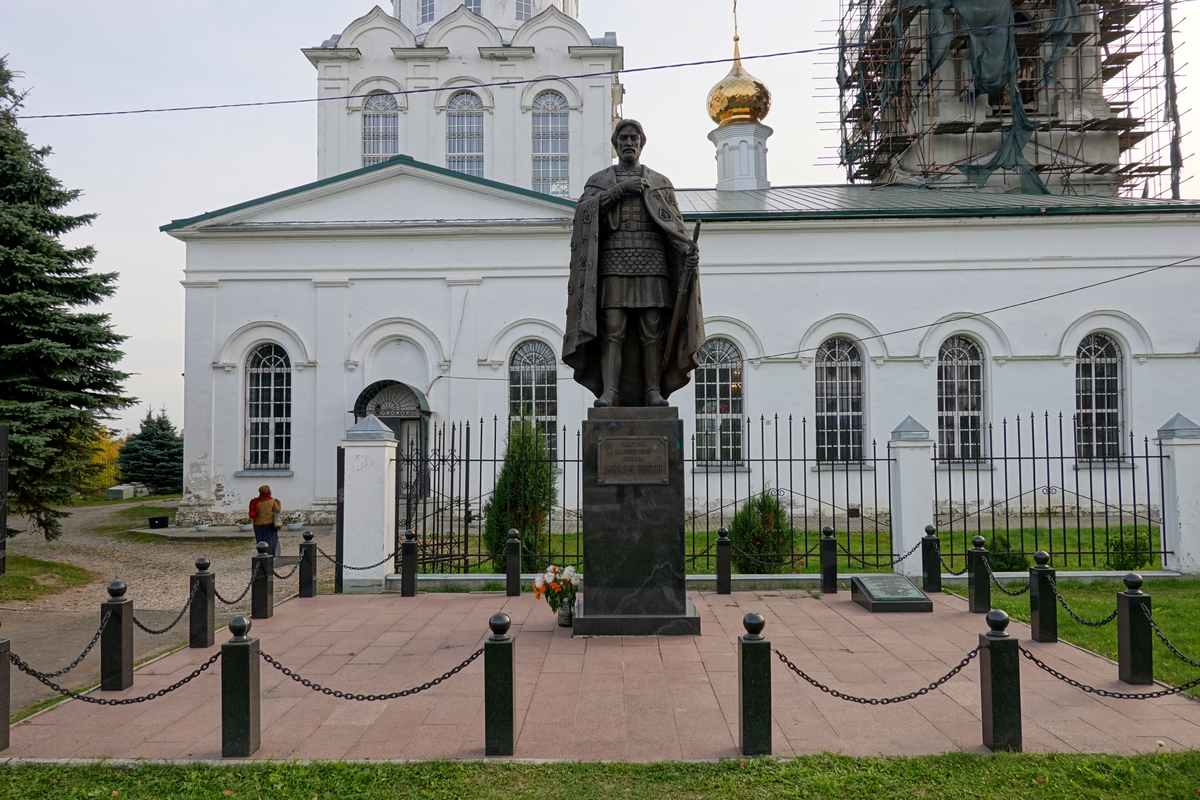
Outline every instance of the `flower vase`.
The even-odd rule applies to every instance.
[[[573,627],[574,607],[574,603],[563,603],[558,610],[558,625],[561,627]]]

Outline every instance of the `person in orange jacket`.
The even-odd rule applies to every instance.
[[[279,540],[278,536],[279,524],[282,508],[280,501],[272,497],[270,487],[262,484],[259,488],[259,495],[252,499],[249,504],[248,514],[253,524],[256,541],[267,542],[270,546],[272,555],[278,555]]]

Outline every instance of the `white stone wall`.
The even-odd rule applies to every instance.
[[[343,98],[318,103],[318,178],[324,178],[362,167],[362,96],[375,91],[419,93],[399,95],[399,152],[424,162],[446,166],[446,105],[456,90],[467,86],[538,79],[531,83],[474,88],[484,104],[485,177],[527,188],[532,184],[532,102],[541,91],[552,89],[561,92],[570,105],[570,194],[578,197],[588,176],[612,163],[611,132],[622,90],[617,77],[554,78],[612,71],[622,66],[623,50],[613,44],[596,45],[574,16],[562,13],[557,3],[538,1],[539,14],[518,27],[498,10],[492,17],[475,15],[457,3],[432,26],[406,26],[414,0],[403,0],[405,22],[378,9],[349,24],[333,46],[303,51],[317,70],[318,97]],[[513,0],[486,0],[488,8],[503,6],[511,17]]]
[[[1200,252],[1200,229],[1191,215],[957,220],[888,220],[707,224],[704,229],[702,279],[708,333],[734,339],[746,357],[746,401],[748,414],[813,419],[813,349],[835,333],[862,339],[866,352],[867,440],[877,439],[883,452],[893,427],[910,414],[937,435],[936,360],[940,342],[957,332],[974,336],[986,352],[987,417],[994,424],[1020,413],[1074,411],[1074,349],[1092,331],[1110,332],[1124,349],[1125,429],[1154,438],[1158,425],[1178,412],[1200,419],[1200,357],[1194,299],[1197,267],[1183,266],[977,319],[962,316],[1170,262]],[[426,394],[436,422],[506,415],[506,362],[524,338],[540,338],[561,355],[570,228],[565,222],[369,229],[308,236],[291,232],[200,236],[189,241],[186,280],[186,485],[194,511],[241,512],[257,484],[269,482],[288,508],[329,512],[333,501],[335,449],[354,419],[349,412],[363,388],[382,378],[407,383]],[[245,359],[254,345],[274,340],[288,351],[294,367],[292,466],[287,475],[243,474]],[[585,417],[591,398],[559,367],[559,423],[574,432]],[[674,396],[690,433],[695,423],[691,387]],[[876,334],[932,322],[937,326],[879,339]],[[770,477],[754,462],[755,483]]]

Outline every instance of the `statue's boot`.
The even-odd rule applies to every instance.
[[[664,398],[661,392],[661,359],[658,341],[643,344],[643,361],[646,390],[646,405],[652,407],[663,407],[668,405],[668,401]]]
[[[595,402],[593,407],[604,408],[616,406],[618,402],[618,391],[621,367],[622,341],[607,340],[604,344],[601,363],[601,372],[604,388],[603,392]]]

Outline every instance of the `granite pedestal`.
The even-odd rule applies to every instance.
[[[687,598],[684,558],[684,516],[683,425],[674,407],[591,409],[583,428],[583,469],[584,593],[577,603],[573,631],[580,635],[700,635],[700,617]]]

